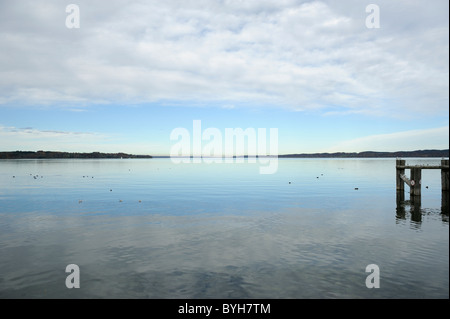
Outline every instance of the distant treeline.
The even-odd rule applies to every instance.
[[[331,153],[325,153],[303,154],[297,154],[279,155],[280,158],[375,158],[398,157],[402,158],[411,157],[449,157],[449,149],[444,150],[424,150],[408,151],[386,152],[382,152],[368,151],[356,153],[347,153],[343,152]]]
[[[279,155],[278,158],[381,158],[398,157],[402,158],[413,157],[420,157],[424,158],[429,157],[449,157],[449,149],[444,150],[426,150],[408,151],[386,152],[364,151],[366,152],[352,153],[340,152],[330,153],[291,154]],[[153,158],[149,155],[135,155],[123,153],[102,153],[98,152],[86,153],[76,153],[49,151],[14,151],[10,152],[0,152],[0,159],[46,159],[57,158],[61,159],[68,158],[77,158],[81,159],[88,158],[102,158],[106,159],[121,158]],[[167,156],[158,156],[161,157],[169,157]]]
[[[73,159],[93,159],[98,158],[102,159],[125,158],[153,158],[149,155],[134,155],[123,153],[102,153],[98,152],[86,153],[73,153],[67,152],[45,151],[13,151],[11,152],[0,152],[0,159],[50,159],[54,158],[59,159]]]

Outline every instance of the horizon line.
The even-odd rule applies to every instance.
[[[395,155],[399,153],[434,152],[449,152],[449,148],[445,149],[420,149],[409,151],[365,151],[355,152],[357,151],[351,152],[340,151],[338,152],[325,152],[303,153],[292,153],[278,154],[256,155],[229,155],[219,156],[197,155],[180,156],[162,155],[140,154],[134,154],[122,152],[101,152],[97,151],[89,152],[81,152],[59,151],[45,151],[41,150],[37,151],[22,151],[18,150],[14,151],[0,151],[0,154],[9,153],[55,153],[78,154],[97,154],[102,155],[109,154],[114,155],[137,156],[148,156],[158,158],[224,158],[222,159],[231,158],[244,158],[248,157],[252,158],[265,157],[290,157],[324,155],[348,155],[371,154],[376,154],[378,153]],[[444,157],[450,156],[448,154]]]

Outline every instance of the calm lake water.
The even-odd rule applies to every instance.
[[[169,159],[55,160],[0,160],[0,298],[449,298],[449,214],[441,210],[440,170],[424,170],[422,178],[422,202],[420,208],[407,201],[397,205],[395,186],[395,159],[279,159],[277,174],[260,175],[258,163],[175,164]],[[68,264],[77,264],[80,269],[80,289],[68,289],[65,284]],[[377,264],[380,270],[380,288],[368,289],[365,284],[368,264]],[[407,163],[440,163],[440,159],[407,159]]]

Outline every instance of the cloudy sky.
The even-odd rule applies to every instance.
[[[143,1],[121,0],[104,1],[20,0],[0,0],[0,151],[37,150],[124,152],[139,154],[168,155],[174,143],[169,137],[173,129],[180,127],[192,130],[193,120],[201,120],[202,128],[278,128],[279,154],[345,151],[385,151],[427,149],[447,149],[449,145],[449,2],[445,0],[385,0],[381,1],[343,0],[306,1],[298,0],[225,0]],[[380,28],[368,28],[366,7],[373,2],[379,7]],[[79,6],[80,28],[68,28],[66,6],[72,3]]]

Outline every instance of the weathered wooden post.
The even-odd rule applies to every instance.
[[[422,218],[421,205],[421,168],[415,167],[411,167],[410,184],[410,201],[412,205],[411,212],[411,220],[420,223]]]
[[[397,192],[404,192],[404,182],[401,176],[404,175],[405,170],[404,167],[406,162],[405,160],[397,159],[396,162],[396,188]]]
[[[405,169],[402,167],[404,167],[406,162],[405,160],[397,159],[396,162],[396,192],[397,210],[397,214],[398,218],[404,219],[405,217],[405,210],[403,205],[404,199],[404,183],[405,183],[402,177],[404,174]]]
[[[421,196],[421,168],[419,167],[415,167],[411,168],[411,183],[410,194],[413,196]]]
[[[442,214],[448,215],[449,213],[449,160],[447,159],[448,160],[443,159],[442,161],[441,159],[441,185],[442,189],[441,206],[441,210]]]
[[[448,191],[444,191],[442,192],[441,203],[441,213],[445,215],[449,215],[449,193]]]
[[[449,191],[449,162],[448,158],[447,160],[442,159],[444,160],[441,160],[441,177],[442,191]]]

